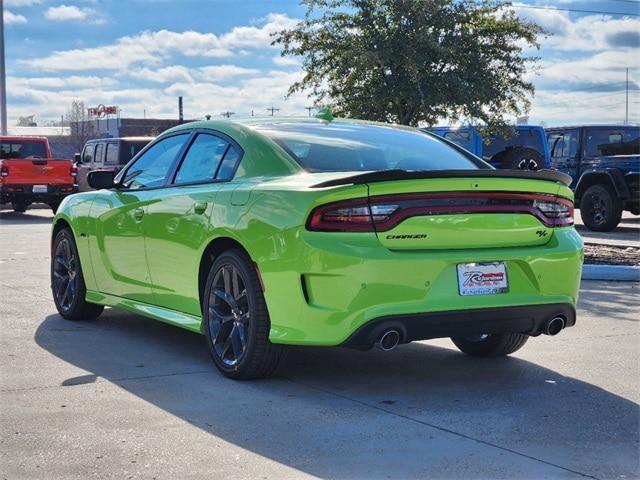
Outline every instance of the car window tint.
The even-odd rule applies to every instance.
[[[121,152],[120,164],[124,165],[127,163],[149,143],[149,141],[132,142],[126,141],[128,142],[123,142]]]
[[[483,155],[485,159],[489,159],[498,153],[515,148],[531,148],[541,153],[544,151],[543,144],[543,140],[540,134],[535,129],[523,129],[516,131],[514,136],[512,136],[507,139],[500,135],[493,136],[489,139],[489,143],[485,145]]]
[[[89,144],[85,146],[82,156],[82,163],[90,163],[93,159],[93,155],[95,147],[95,145],[93,144]]]
[[[108,143],[106,149],[105,164],[114,165],[118,164],[118,143]]]
[[[229,144],[224,140],[218,137],[207,134],[199,134],[191,145],[177,173],[174,183],[187,183],[213,180],[221,160],[225,153]]]
[[[278,123],[257,125],[253,128],[280,144],[305,170],[313,172],[351,171],[372,171],[392,169],[415,170],[463,169],[474,169],[483,164],[469,154],[465,154],[433,135],[416,130],[407,130],[385,126],[332,122],[328,124],[299,122],[284,122]],[[228,161],[225,157],[223,165]]]
[[[40,158],[46,158],[46,154],[45,143],[38,141],[7,141],[9,140],[0,142],[0,158],[5,159],[17,159]]]
[[[640,128],[634,127],[627,128],[621,127],[615,128],[596,128],[588,129],[586,133],[585,144],[585,156],[591,156],[637,155],[640,154]]]
[[[102,163],[103,161],[103,155],[104,145],[103,143],[99,143],[96,147],[94,161],[94,163]]]
[[[136,189],[147,187],[162,186],[167,175],[174,161],[190,134],[185,133],[172,136],[161,140],[151,147],[128,168],[122,180],[122,184],[125,188]]]
[[[237,167],[243,153],[235,146],[231,145],[227,151],[221,164],[216,178],[220,180],[231,180],[236,172]]]
[[[469,131],[452,131],[445,133],[444,137],[449,140],[455,143],[463,148],[470,150],[471,144],[471,135]]]

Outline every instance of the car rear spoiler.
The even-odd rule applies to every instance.
[[[377,182],[399,180],[442,178],[511,178],[540,180],[563,184],[568,187],[573,180],[569,175],[553,170],[542,169],[537,171],[521,170],[487,169],[458,170],[411,171],[396,169],[391,169],[364,173],[326,181],[315,184],[310,188],[320,188],[354,184],[360,184]]]

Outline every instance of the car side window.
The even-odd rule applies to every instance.
[[[153,145],[140,156],[136,160],[127,170],[122,178],[121,182],[124,188],[137,189],[148,187],[155,187],[163,185],[167,176],[170,171],[174,161],[191,134],[189,133],[182,133],[162,139]]]
[[[242,156],[242,151],[233,145],[230,145],[223,159],[217,174],[216,178],[219,180],[231,180],[235,173]]]
[[[551,153],[551,157],[555,158],[562,156],[563,145],[564,141],[564,135],[561,133],[554,133],[556,132],[548,134],[548,146]]]
[[[215,179],[218,168],[223,157],[229,146],[229,143],[218,137],[213,135],[200,133],[196,138],[191,145],[176,175],[174,183],[179,184],[198,182],[210,181]]]
[[[628,155],[638,155],[640,152],[640,129],[631,127],[620,127],[618,128],[593,128],[587,129],[585,139],[585,156],[605,156]]]
[[[82,155],[82,163],[84,164],[88,164],[92,162],[94,154],[95,145],[93,144],[89,144],[84,147],[84,149]]]
[[[106,147],[105,164],[114,165],[118,165],[119,161],[118,148],[118,143],[107,143]]]
[[[103,162],[103,158],[104,146],[103,142],[96,145],[94,160],[93,164],[102,164]]]

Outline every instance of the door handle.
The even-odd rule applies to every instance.
[[[144,211],[142,208],[138,208],[134,210],[133,214],[134,218],[137,222],[141,221],[144,215]]]
[[[207,206],[207,202],[196,202],[194,205],[194,209],[195,213],[199,214],[203,214],[206,210]]]

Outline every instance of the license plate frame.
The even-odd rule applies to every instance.
[[[463,296],[492,295],[506,293],[509,291],[509,285],[506,261],[495,261],[493,262],[478,262],[457,264],[456,268],[457,272],[458,290],[459,295]]]
[[[48,186],[46,185],[33,185],[32,190],[33,193],[48,193]]]

